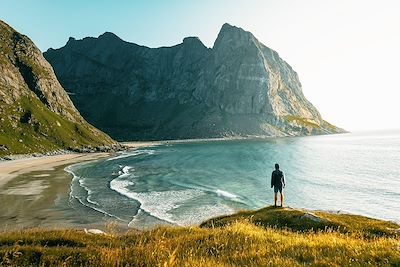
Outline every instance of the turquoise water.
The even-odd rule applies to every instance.
[[[270,176],[275,163],[279,163],[286,177],[285,205],[291,207],[353,213],[400,222],[400,131],[376,132],[294,138],[279,138],[266,140],[216,141],[164,145],[122,153],[113,158],[69,167],[68,171],[75,174],[71,184],[70,203],[74,209],[92,213],[90,217],[97,220],[112,218],[130,226],[140,228],[161,224],[187,225],[196,224],[208,218],[245,209],[257,209],[273,203],[273,192],[270,186]]]

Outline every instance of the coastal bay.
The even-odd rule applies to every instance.
[[[58,228],[70,228],[88,226],[104,228],[107,223],[111,223],[112,219],[104,222],[94,223],[82,220],[85,216],[76,212],[73,208],[69,206],[69,192],[72,178],[71,174],[65,171],[65,168],[74,164],[94,161],[111,157],[113,153],[68,153],[59,155],[34,157],[29,155],[21,156],[14,156],[14,160],[0,161],[0,201],[2,204],[0,207],[0,231],[4,231],[36,227],[51,229]],[[146,142],[134,142],[129,145],[130,149],[136,149],[140,147],[152,145],[152,143]]]
[[[114,223],[123,227],[146,229],[161,225],[194,225],[215,216],[234,213],[240,210],[262,208],[272,202],[272,194],[269,189],[269,172],[275,161],[280,163],[287,178],[286,205],[290,207],[329,211],[335,213],[351,213],[381,219],[399,222],[397,180],[393,178],[396,170],[399,136],[398,131],[386,131],[327,136],[254,140],[239,139],[235,140],[181,140],[123,143],[131,149],[113,154],[79,154],[17,160],[0,163],[3,180],[13,178],[0,189],[3,205],[1,227],[69,226],[76,227],[95,226],[103,230],[106,224]],[[388,143],[394,144],[390,150],[382,154],[380,147]],[[385,165],[374,164],[384,159]],[[58,215],[52,217],[47,215],[53,212]],[[15,161],[13,169],[7,166]],[[341,189],[332,193],[332,187]],[[375,177],[377,172],[381,173],[380,177]],[[374,182],[379,178],[381,182]],[[375,194],[378,189],[381,193]]]

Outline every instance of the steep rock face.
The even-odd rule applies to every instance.
[[[97,38],[88,37],[81,40],[70,39],[64,47],[56,50],[50,49],[43,54],[52,65],[61,83],[71,95],[71,99],[86,119],[115,138],[121,140],[196,138],[234,136],[288,136],[333,133],[341,132],[342,130],[325,122],[312,104],[304,97],[297,74],[277,53],[260,43],[251,33],[224,23],[212,49],[205,47],[197,37],[186,37],[182,43],[172,47],[150,48],[126,42],[111,33],[105,33]]]
[[[81,149],[85,147],[90,147],[108,146],[116,144],[111,138],[90,125],[83,119],[58,81],[51,66],[44,58],[41,52],[29,38],[17,32],[4,22],[0,21],[0,127],[0,155],[19,153],[45,152],[50,150],[63,149]]]

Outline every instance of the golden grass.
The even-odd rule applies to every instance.
[[[312,212],[300,209],[284,208],[270,206],[256,211],[242,211],[232,215],[214,218],[202,223],[200,227],[219,227],[224,226],[236,221],[247,220],[258,226],[267,227],[277,227],[297,231],[301,231],[305,232],[309,231],[330,230],[345,233],[350,233],[356,236],[370,237],[383,236],[390,236],[395,237],[399,236],[399,232],[393,231],[400,228],[400,226],[392,222],[385,221],[352,214],[337,214],[318,211]],[[315,220],[311,219],[304,215],[311,215]]]
[[[322,266],[364,266],[368,265],[387,266],[400,266],[400,240],[398,235],[387,234],[383,233],[360,235],[360,228],[355,232],[348,231],[344,233],[331,228],[317,231],[297,231],[266,226],[257,226],[248,217],[230,222],[220,227],[209,228],[193,227],[160,227],[153,230],[139,232],[134,230],[124,234],[96,235],[89,235],[77,230],[50,231],[32,230],[4,233],[0,233],[0,259],[1,265],[23,266],[301,266],[305,265]]]

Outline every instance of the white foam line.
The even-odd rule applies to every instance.
[[[79,181],[80,177],[76,175],[75,174],[69,167],[66,167],[64,170],[69,173],[73,175],[73,178],[71,182],[70,189],[70,202],[72,197],[73,198],[75,199],[84,206],[89,208],[106,215],[110,217],[112,217],[124,222],[129,222],[105,211],[95,207],[93,207],[85,203],[80,199],[77,197],[73,195],[73,182],[77,180]]]
[[[248,199],[230,192],[219,189],[216,190],[212,188],[202,185],[198,184],[194,184],[190,185],[183,183],[171,181],[174,184],[184,188],[196,190],[200,190],[211,194],[217,195],[218,197],[228,199],[235,202],[247,205],[247,204],[244,199]]]
[[[122,172],[125,174],[129,173],[129,170],[134,168],[130,166],[125,166],[122,168]]]
[[[134,155],[130,154],[121,154],[121,155],[111,158],[110,158],[105,161],[110,161],[119,159],[126,158]]]
[[[134,150],[133,152],[127,153],[122,153],[115,157],[107,159],[106,161],[110,161],[120,159],[129,157],[136,156],[144,154],[152,155],[156,152],[153,150]]]
[[[139,209],[136,215],[133,216],[132,220],[128,223],[128,227],[132,227],[135,223],[137,221],[137,217],[143,212],[142,209],[139,208]]]
[[[122,178],[130,176],[136,177],[136,176],[130,173],[130,170],[134,170],[134,168],[130,166],[126,166],[122,167],[123,166],[119,165],[120,168],[122,168],[119,172],[118,170],[118,175],[120,175],[116,178]]]
[[[82,200],[75,196],[70,196],[73,198],[79,201],[82,205],[98,212],[106,215],[110,217],[112,217],[124,222],[128,223],[128,221],[120,218],[119,217],[109,213],[103,210],[99,209],[95,207],[93,207],[83,202]]]
[[[73,173],[72,169],[71,171],[68,167],[64,169],[66,170],[65,171],[73,175],[74,177],[72,181],[73,181],[74,181],[75,177],[79,177],[77,179],[79,183],[80,186],[86,191],[88,195],[86,199],[88,202],[95,205],[99,205],[100,204],[90,199],[91,194],[92,196],[93,191],[88,188],[88,187],[84,185],[84,183],[82,179],[79,178],[82,178],[77,176]],[[71,183],[71,193],[72,191],[72,182]]]
[[[91,198],[93,191],[86,186],[84,185],[84,181],[81,179],[78,180],[80,186],[87,191],[88,195],[86,199],[89,203],[99,206],[99,203],[95,201],[91,200]]]
[[[110,182],[110,189],[114,190],[120,194],[137,201],[140,203],[140,209],[152,216],[159,219],[175,225],[181,225],[180,223],[172,219],[170,215],[166,214],[170,211],[179,207],[178,203],[183,202],[200,195],[204,194],[204,191],[189,189],[177,191],[171,191],[159,192],[155,191],[146,193],[139,193],[130,191],[127,187],[133,185],[132,181],[120,180],[118,177]],[[173,199],[168,202],[165,195],[172,195]],[[133,218],[131,222],[135,219]]]
[[[239,197],[236,195],[227,191],[221,190],[222,189],[218,189],[217,188],[216,193],[219,197],[226,198],[234,200],[238,200]]]
[[[183,183],[181,182],[172,181],[170,182],[181,187],[195,190],[199,190],[215,195],[215,193],[218,197],[228,199],[235,202],[245,204],[243,205],[248,205],[245,201],[245,199],[249,200],[249,199],[245,197],[239,196],[233,193],[219,189],[215,190],[216,189],[212,188],[193,182],[190,184]]]

